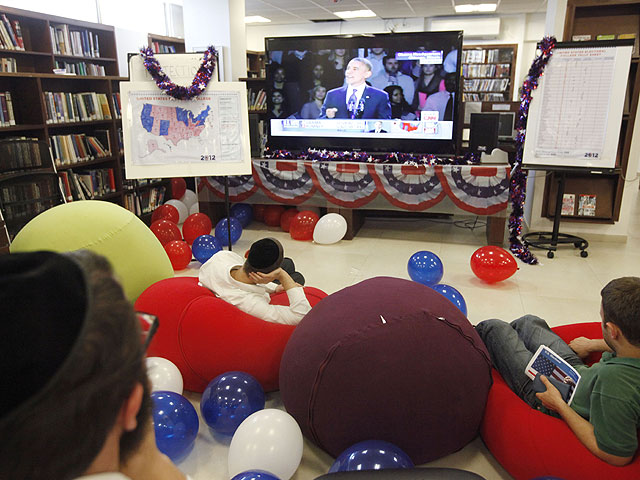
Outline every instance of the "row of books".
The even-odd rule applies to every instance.
[[[123,189],[127,191],[132,191],[138,188],[146,186],[163,180],[159,178],[137,179],[126,179],[124,173],[123,169]]]
[[[130,193],[124,195],[124,206],[130,211],[138,216],[143,214],[152,212],[159,206],[163,204],[166,192],[166,188],[163,186],[161,187],[155,187],[144,191],[139,194]]]
[[[114,92],[116,93],[112,93],[112,101],[114,109],[114,114],[115,118],[120,118],[122,117],[121,110],[121,106],[120,93],[118,92]]]
[[[154,53],[176,53],[176,50],[174,46],[170,45],[163,44],[158,42],[152,42],[151,47]]]
[[[505,95],[501,93],[480,93],[482,94],[474,93],[463,93],[463,102],[492,102],[509,101],[509,99],[505,98]]]
[[[507,64],[463,64],[462,73],[464,77],[509,77],[511,64],[505,63]]]
[[[66,74],[71,74],[87,76],[105,76],[106,74],[104,66],[96,64],[91,63],[87,63],[83,61],[70,62],[62,61],[55,61],[56,69],[64,69]]]
[[[5,73],[15,73],[18,71],[17,67],[17,63],[15,59],[13,58],[0,58],[0,72]]]
[[[75,93],[67,92],[45,92],[43,93],[47,116],[46,119],[46,124],[111,119],[111,112],[106,94],[102,93],[90,92]]]
[[[93,169],[74,172],[70,169],[65,171],[59,172],[60,186],[64,194],[67,201],[94,199],[116,191],[115,180],[113,169]]]
[[[511,62],[513,59],[513,52],[509,49],[499,49],[473,49],[463,50],[462,57],[462,63],[501,63]]]
[[[96,130],[93,136],[85,134],[53,135],[50,139],[52,153],[56,166],[60,166],[74,164],[81,162],[109,156],[111,155],[108,130]]]
[[[16,125],[16,122],[14,113],[12,97],[10,92],[6,91],[7,92],[0,92],[0,126],[3,127],[12,126]]]
[[[50,25],[50,33],[54,54],[65,55],[91,57],[100,57],[99,44],[98,35],[86,29],[72,29],[66,24],[60,24],[56,25]]]
[[[248,108],[251,110],[263,110],[267,108],[267,98],[266,91],[262,89],[256,92],[254,89],[249,88],[247,92],[248,100]]]
[[[27,168],[35,168],[42,167],[42,159],[40,153],[40,145],[37,138],[17,137],[13,137],[0,140],[0,171],[6,172],[16,170]]]
[[[0,186],[0,192],[6,220],[8,221],[13,219],[30,216],[46,209],[44,205],[52,200],[60,200],[60,193],[58,189],[58,183],[52,179],[56,177],[52,175],[49,177],[45,177],[14,182],[4,184]]]
[[[5,13],[0,16],[0,47],[4,49],[13,50],[18,50],[25,51],[24,41],[22,35],[20,24],[18,20],[9,20]]]
[[[508,77],[503,79],[464,79],[464,91],[479,92],[503,92],[507,90],[509,86],[509,81]]]

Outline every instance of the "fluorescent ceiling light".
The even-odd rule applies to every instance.
[[[373,11],[369,10],[356,10],[352,11],[344,11],[334,12],[335,15],[343,19],[358,18],[374,17],[377,15]]]
[[[461,13],[484,12],[495,12],[497,7],[497,3],[482,3],[480,4],[463,4],[454,6],[456,13]]]
[[[267,23],[271,22],[271,20],[267,18],[260,16],[246,16],[244,20],[245,24],[250,23]]]

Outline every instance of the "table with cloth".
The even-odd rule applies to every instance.
[[[300,207],[309,206],[326,207],[328,212],[342,213],[348,223],[347,239],[353,238],[363,221],[362,210],[387,210],[487,216],[487,242],[499,245],[503,244],[509,201],[509,165],[411,165],[388,163],[267,159],[252,159],[252,175],[228,176],[229,201],[256,204],[280,204]],[[225,177],[201,177],[198,185],[201,210],[206,212],[213,208],[222,213],[219,206],[225,195]]]

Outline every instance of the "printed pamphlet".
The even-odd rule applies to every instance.
[[[573,366],[568,363],[551,349],[545,345],[541,345],[531,359],[525,370],[525,374],[533,380],[539,372],[548,378],[552,378],[570,386],[569,400],[566,402],[570,405],[580,380],[580,376]]]

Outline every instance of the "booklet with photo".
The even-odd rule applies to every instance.
[[[575,391],[580,380],[580,376],[573,366],[568,363],[547,346],[541,345],[532,357],[525,370],[525,374],[533,381],[538,373],[545,375],[548,378],[569,385],[569,393],[567,403],[571,405]]]

